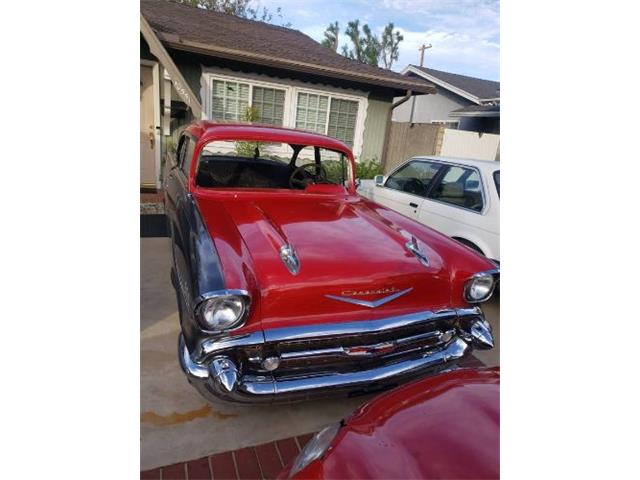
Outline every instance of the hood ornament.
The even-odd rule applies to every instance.
[[[280,249],[280,256],[283,262],[292,275],[298,275],[300,268],[300,263],[296,253],[293,247],[289,244],[283,245]]]
[[[360,299],[353,298],[333,295],[325,295],[327,298],[352,304],[369,308],[376,308],[389,302],[400,297],[414,289],[411,286],[410,288],[400,291],[374,301],[367,301]]]
[[[425,266],[429,266],[429,262],[426,255],[420,247],[417,242],[415,236],[412,236],[410,240],[405,244],[405,247],[418,258],[420,262]]]

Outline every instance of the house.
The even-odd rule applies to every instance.
[[[401,74],[348,59],[323,46],[299,31],[167,1],[141,0],[141,125],[141,186],[155,188],[160,187],[163,155],[174,151],[176,135],[182,126],[195,119],[214,119],[222,121],[245,121],[247,107],[253,107],[259,114],[258,122],[320,132],[340,139],[351,146],[357,159],[381,159],[389,133],[392,111],[415,96],[435,93],[435,87],[424,79]]]
[[[433,95],[416,97],[395,109],[393,115],[393,121],[398,122],[442,124],[449,128],[484,133],[499,133],[500,127],[500,83],[468,76],[451,73],[414,65],[409,65],[401,72],[411,79],[422,79],[437,86],[437,94]]]

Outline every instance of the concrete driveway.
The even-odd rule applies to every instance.
[[[176,358],[179,324],[175,295],[169,279],[170,263],[170,244],[168,238],[142,238],[141,246],[141,471],[198,458],[208,455],[317,431],[324,426],[341,419],[371,397],[343,398],[277,406],[210,405],[187,383]],[[499,342],[499,300],[494,300],[484,308]],[[475,354],[484,364],[499,365],[499,344],[495,349]]]

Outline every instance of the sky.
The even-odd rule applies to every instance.
[[[392,70],[400,71],[408,64],[419,64],[420,56],[418,49],[423,43],[433,45],[425,53],[425,66],[440,70],[492,80],[499,80],[500,37],[499,26],[499,0],[255,0],[258,4],[274,11],[281,6],[284,22],[290,22],[294,28],[319,41],[324,38],[323,32],[330,23],[337,20],[340,26],[339,51],[345,43],[351,45],[343,34],[348,21],[359,19],[361,24],[367,23],[378,36],[390,20],[402,33],[404,38],[399,47],[399,60],[393,65]]]

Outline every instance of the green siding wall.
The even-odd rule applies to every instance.
[[[388,113],[391,107],[392,99],[386,100],[373,99],[370,97],[368,101],[368,109],[365,121],[365,125],[362,152],[360,160],[365,160],[376,159],[381,162],[387,121],[388,117]]]

